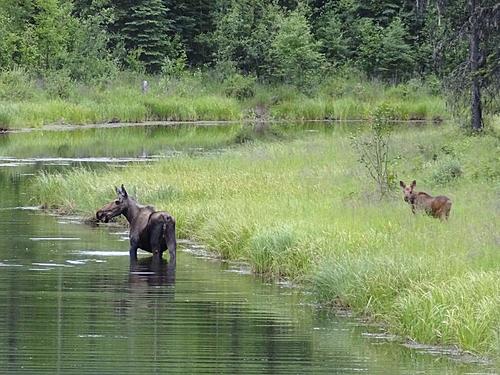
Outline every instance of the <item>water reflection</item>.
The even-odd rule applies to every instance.
[[[149,286],[160,286],[165,285],[173,287],[175,283],[176,263],[167,262],[165,259],[153,256],[144,258],[138,258],[130,257],[130,264],[129,283],[132,289],[136,285],[141,285],[145,283]]]

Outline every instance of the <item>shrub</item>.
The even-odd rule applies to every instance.
[[[44,80],[44,85],[51,98],[57,98],[66,99],[70,97],[71,91],[74,87],[74,82],[70,76],[69,72],[64,70],[57,71],[50,71],[45,73]]]
[[[392,161],[390,155],[390,138],[392,127],[388,120],[395,118],[395,110],[389,105],[383,104],[377,107],[373,113],[373,119],[370,126],[370,132],[366,135],[354,138],[353,143],[359,155],[359,160],[366,168],[371,179],[376,182],[378,193],[380,198],[386,197],[395,181],[395,176],[392,170]]]
[[[458,178],[463,175],[462,167],[460,163],[457,159],[446,159],[438,163],[436,168],[432,174],[431,178],[435,183],[440,184],[445,184],[454,180]]]
[[[21,68],[14,68],[14,69],[1,72],[0,75],[0,99],[17,100],[27,100],[33,98],[34,87],[33,83],[29,77],[27,71]]]
[[[236,98],[240,100],[253,97],[255,94],[255,86],[256,78],[252,76],[244,76],[240,74],[232,74],[224,83],[224,93],[229,96]]]

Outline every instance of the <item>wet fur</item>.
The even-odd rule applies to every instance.
[[[141,249],[162,257],[164,251],[168,249],[170,256],[170,261],[175,263],[176,257],[175,219],[168,213],[164,211],[157,211],[151,206],[143,206],[138,204],[133,198],[129,197],[122,184],[121,189],[116,188],[117,195],[117,199],[97,211],[96,216],[97,220],[106,222],[113,217],[123,214],[127,219],[129,223],[130,233],[130,247],[129,251],[132,258],[137,258],[137,249]]]

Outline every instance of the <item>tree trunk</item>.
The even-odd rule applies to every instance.
[[[472,80],[472,94],[471,113],[472,129],[475,131],[480,131],[483,126],[482,118],[481,97],[479,74],[479,61],[480,57],[479,48],[480,41],[477,16],[476,11],[476,0],[469,0],[470,14],[470,65]]]

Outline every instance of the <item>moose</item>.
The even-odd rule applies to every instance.
[[[151,206],[145,206],[138,204],[134,198],[130,197],[122,184],[120,188],[115,187],[117,198],[97,211],[96,216],[98,221],[107,222],[114,217],[124,215],[129,223],[130,233],[130,247],[129,251],[131,259],[137,259],[137,248],[153,253],[154,257],[162,258],[163,252],[168,248],[170,259],[170,263],[175,264],[176,260],[176,246],[175,219],[168,213],[164,211],[157,211]]]
[[[444,196],[439,196],[433,197],[424,192],[415,191],[416,184],[416,180],[413,180],[411,184],[407,186],[403,181],[399,181],[404,193],[404,200],[410,204],[413,212],[415,214],[417,210],[423,210],[429,215],[442,220],[446,220],[448,219],[452,203],[448,197]]]

